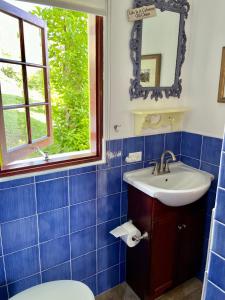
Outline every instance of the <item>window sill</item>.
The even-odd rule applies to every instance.
[[[4,181],[9,180],[36,175],[35,176],[42,174],[51,173],[65,170],[94,165],[101,164],[105,162],[104,157],[106,156],[94,153],[89,152],[91,151],[80,151],[72,156],[58,155],[53,156],[47,163],[44,159],[37,161],[37,159],[31,159],[26,161],[26,165],[23,160],[22,162],[16,164],[12,164],[0,171],[0,181]]]

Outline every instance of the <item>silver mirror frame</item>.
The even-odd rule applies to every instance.
[[[131,60],[133,64],[133,79],[131,79],[131,84],[129,92],[131,100],[139,98],[147,99],[149,95],[151,99],[155,99],[156,101],[160,98],[163,98],[164,94],[166,98],[172,97],[176,97],[180,98],[182,90],[182,86],[181,71],[185,58],[186,48],[186,42],[187,40],[185,30],[185,20],[187,19],[189,10],[190,10],[190,5],[187,0],[134,0],[134,8],[138,8],[143,6],[154,5],[163,12],[164,11],[170,11],[175,12],[180,14],[180,20],[178,42],[177,59],[176,64],[175,77],[174,84],[170,87],[142,87],[140,80],[141,55],[142,49],[142,40],[143,20],[135,21],[131,34],[130,47],[130,54]]]

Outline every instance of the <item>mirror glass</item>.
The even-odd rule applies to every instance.
[[[142,87],[169,87],[174,84],[175,78],[177,55],[179,31],[180,18],[180,14],[175,12],[169,11],[160,12],[162,11],[158,8],[156,17],[148,18],[143,20],[142,37],[141,54],[141,58],[140,83]]]

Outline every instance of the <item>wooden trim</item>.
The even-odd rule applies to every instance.
[[[23,108],[32,107],[45,106],[49,106],[50,103],[42,102],[38,103],[26,104],[20,104],[8,106],[3,106],[3,110],[9,110]]]
[[[46,102],[48,105],[46,107],[46,114],[47,120],[46,118],[47,130],[47,134],[49,138],[49,144],[52,143],[53,139],[52,117],[51,101],[50,86],[50,74],[49,65],[48,50],[47,52],[48,46],[47,29],[45,24],[44,30],[43,28],[42,31],[42,52],[43,64],[48,67],[44,70],[44,78],[45,98]]]
[[[0,104],[0,115],[1,145],[1,149],[3,161],[3,166],[0,167],[3,169],[11,162],[22,158],[34,152],[34,147],[47,147],[52,141],[53,132],[52,130],[51,109],[51,105],[49,87],[49,83],[48,56],[48,52],[45,47],[47,47],[47,39],[46,26],[44,21],[14,6],[2,1],[0,4],[0,11],[9,15],[17,18],[19,23],[20,44],[21,54],[21,61],[10,60],[1,58],[0,59],[2,63],[21,65],[22,69],[23,85],[25,104],[17,105],[11,105],[3,106],[2,98]],[[19,108],[25,108],[27,127],[27,143],[22,146],[16,147],[12,149],[7,149],[6,136],[4,122],[4,110],[9,110],[16,109]],[[24,22],[26,22],[41,29],[42,35],[42,43],[43,65],[27,63],[26,58],[25,40],[24,31]],[[45,93],[45,104],[37,103],[31,104],[29,101],[29,93],[27,71],[27,67],[41,68],[43,70]],[[30,107],[40,106],[41,105],[45,105],[46,110],[46,114],[47,136],[42,138],[42,140],[34,141],[33,142],[30,111]]]
[[[27,70],[26,65],[24,65],[22,66],[23,86],[25,103],[26,107],[25,106],[26,118],[27,126],[28,140],[28,144],[31,144],[32,142],[31,124],[30,117],[29,100],[28,87]],[[25,45],[24,28],[22,19],[19,19],[20,37],[21,56],[21,58],[23,62],[26,62]]]
[[[92,137],[96,136],[95,143],[94,145],[93,139],[92,143],[93,147],[90,154],[83,154],[74,156],[70,155],[70,156],[64,158],[56,159],[45,162],[44,160],[38,161],[34,164],[27,165],[13,166],[8,166],[0,171],[0,177],[3,177],[19,175],[36,172],[47,171],[45,170],[55,169],[78,165],[92,162],[96,162],[102,159],[102,149],[103,127],[103,17],[98,16],[96,19],[96,78],[96,101],[95,106],[96,116],[91,111],[92,121],[92,126],[91,130],[96,129],[96,135],[92,133]],[[1,110],[0,111],[0,123],[1,121]],[[95,104],[92,102],[92,106]]]
[[[96,74],[97,72],[96,78],[97,82],[96,83],[96,90],[97,104],[96,102],[97,110],[96,120],[97,124],[97,138],[96,136],[97,144],[97,152],[101,157],[102,155],[102,150],[103,128],[104,121],[103,116],[103,87],[104,83],[103,76],[104,63],[103,65],[104,55],[104,42],[103,38],[104,36],[103,32],[104,28],[104,21],[103,17],[102,17],[97,16],[96,19],[96,67],[97,65]]]
[[[49,162],[45,162],[44,160],[40,161],[37,163],[35,163],[35,165],[31,163],[29,166],[25,165],[21,165],[21,166],[16,168],[14,166],[10,168],[9,166],[5,169],[0,172],[0,178],[2,177],[6,177],[20,175],[31,173],[40,172],[48,170],[63,168],[89,163],[96,162],[100,160],[101,160],[102,156],[95,153],[91,153],[85,155],[83,154],[79,156],[73,157],[71,159],[65,158],[64,160],[62,159]]]
[[[0,173],[3,166],[3,159],[5,155],[6,151],[6,136],[5,131],[4,116],[2,107],[3,101],[2,102],[1,85],[1,81],[0,84],[0,128],[1,132],[0,133]]]
[[[90,146],[92,150],[92,151],[96,152],[97,150],[96,144],[97,132],[97,108],[96,104],[97,94],[97,71],[96,73],[97,67],[97,48],[96,50],[97,43],[96,28],[97,30],[96,17],[93,15],[89,15],[88,24],[89,22],[89,74],[90,96],[90,132]]]
[[[8,59],[0,58],[0,62],[10,64],[20,65],[22,66],[24,65],[29,67],[33,67],[45,69],[48,67],[45,65],[43,65],[32,63],[21,61],[14,60]]]
[[[13,17],[22,19],[27,22],[31,24],[39,27],[43,27],[45,26],[45,22],[34,15],[32,15],[29,13],[17,7],[6,2],[2,0],[0,2],[0,11]]]
[[[221,68],[220,73],[219,89],[218,94],[218,103],[225,103],[225,47],[223,47],[222,52]]]

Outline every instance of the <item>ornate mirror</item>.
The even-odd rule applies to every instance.
[[[132,30],[130,44],[131,58],[133,65],[133,79],[131,79],[130,96],[131,100],[137,98],[142,98],[147,99],[150,95],[150,98],[158,100],[159,98],[180,97],[182,89],[181,70],[185,58],[186,46],[185,21],[188,16],[190,6],[187,0],[134,0],[134,8],[139,8],[143,6],[155,5],[156,9],[156,16],[137,21],[135,21]]]

